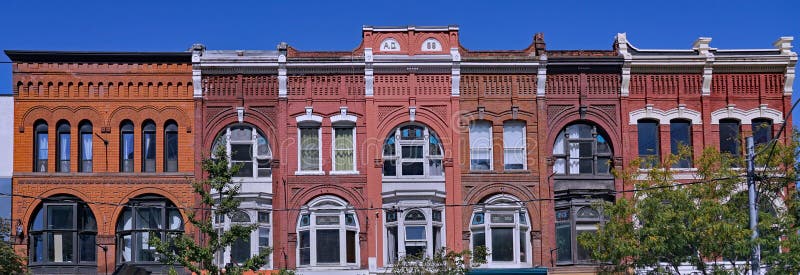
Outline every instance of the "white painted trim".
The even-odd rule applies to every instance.
[[[371,97],[375,94],[373,88],[374,84],[373,55],[372,48],[365,48],[364,51],[365,69],[364,67],[365,90],[365,97]]]
[[[311,122],[322,123],[322,117],[317,115],[313,115],[313,110],[311,106],[307,106],[309,107],[305,107],[306,112],[302,115],[296,117],[296,122],[298,123],[307,122]]]
[[[344,106],[340,107],[340,114],[335,115],[331,117],[330,118],[332,124],[343,122],[347,122],[356,123],[357,119],[357,117],[352,115],[347,114],[348,107]]]
[[[689,109],[683,104],[679,104],[678,108],[663,110],[657,109],[653,107],[653,104],[647,104],[645,108],[631,111],[629,114],[629,125],[634,125],[638,124],[638,120],[649,118],[658,120],[660,124],[669,124],[670,120],[678,118],[687,119],[692,121],[692,124],[702,124],[702,117],[700,112]]]
[[[539,58],[537,74],[537,97],[544,97],[546,93],[546,80],[547,68],[546,70],[547,64],[547,54],[542,54]]]
[[[322,169],[322,159],[321,155],[322,144],[321,127],[317,127],[318,141],[318,170],[301,170],[302,166],[302,144],[301,129],[304,127],[297,127],[297,170],[295,171],[295,175],[324,175],[325,173]]]
[[[336,131],[342,129],[346,129],[350,127],[338,127],[334,126],[332,127],[331,144],[331,171],[329,171],[329,175],[342,175],[359,174],[357,168],[357,164],[356,157],[357,159],[356,140],[356,127],[354,123],[351,128],[352,134],[352,140],[351,138],[353,155],[352,164],[353,170],[336,170],[336,156],[335,158],[336,150]],[[355,122],[355,120],[352,121]]]
[[[452,57],[453,62],[451,72],[451,96],[460,96],[460,67],[461,57],[458,48],[451,48],[450,53]]]
[[[774,125],[783,123],[783,113],[779,110],[768,108],[766,104],[761,104],[758,108],[754,108],[749,110],[744,110],[736,108],[734,104],[730,104],[728,107],[711,112],[711,124],[717,125],[721,119],[730,118],[738,119],[742,125],[749,125],[753,119],[760,118],[768,118],[772,120]]]

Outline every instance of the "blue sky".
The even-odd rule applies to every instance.
[[[796,36],[800,41],[800,1],[569,1],[397,1],[185,1],[51,1],[5,0],[0,15],[0,49],[141,51],[183,51],[198,41],[211,49],[274,49],[279,42],[284,41],[301,50],[350,50],[359,44],[362,25],[460,25],[461,44],[470,49],[521,49],[530,44],[534,32],[544,32],[548,49],[611,49],[614,34],[627,31],[629,40],[638,48],[690,48],[696,37],[709,36],[713,38],[711,45],[718,48],[769,48],[779,36]],[[0,64],[0,93],[11,93],[11,64]],[[9,60],[2,54],[0,62]],[[799,90],[796,80],[795,91]]]

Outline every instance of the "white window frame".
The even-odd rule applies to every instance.
[[[383,178],[400,179],[424,179],[428,178],[439,179],[443,179],[445,175],[444,163],[444,147],[441,138],[433,132],[433,134],[439,142],[441,155],[430,155],[430,143],[431,131],[427,126],[419,124],[404,124],[395,128],[392,132],[395,139],[395,156],[389,156],[383,155],[383,147],[381,147],[381,152],[383,160],[395,160],[395,176],[390,176],[382,175]],[[415,126],[423,128],[423,138],[419,140],[403,140],[400,130],[406,126]],[[403,163],[413,163],[416,162],[422,162],[423,166],[423,175],[403,175],[402,172]],[[423,153],[422,158],[402,158],[402,146],[422,146]],[[442,175],[435,176],[430,174],[430,160],[438,160],[442,162]],[[383,145],[387,141],[384,139]]]
[[[356,135],[356,124],[351,124],[337,123],[331,127],[332,131],[331,140],[331,154],[332,164],[330,174],[332,175],[355,174],[359,174],[356,164],[357,164]],[[336,170],[336,151],[339,150],[336,146],[336,131],[347,129],[350,128],[352,132],[352,140],[351,138],[352,146],[353,157],[352,164],[352,170]]]
[[[387,219],[388,210],[384,210],[383,217],[383,241],[384,245],[383,252],[384,266],[392,266],[393,264],[389,259],[389,247],[388,240],[389,228],[397,228],[397,260],[406,256],[406,242],[415,242],[416,240],[406,241],[406,226],[425,226],[425,234],[426,248],[424,256],[429,257],[433,256],[437,247],[445,247],[445,210],[443,206],[439,205],[429,206],[431,205],[394,205],[394,209],[397,219],[396,221],[388,222]],[[416,210],[422,212],[425,217],[425,221],[406,221],[407,213]],[[440,232],[439,244],[434,243],[433,237],[434,233],[434,227],[438,227]],[[433,211],[440,211],[442,221],[433,221]],[[386,204],[383,209],[387,209]]]
[[[527,164],[528,160],[527,155],[527,142],[526,138],[527,136],[526,129],[526,125],[525,121],[519,120],[509,120],[504,122],[503,127],[503,156],[504,164],[503,168],[507,171],[524,171],[528,169]],[[522,127],[521,131],[522,135],[522,144],[518,147],[512,147],[507,144],[506,139],[506,130],[509,124],[518,124]],[[522,150],[522,160],[523,168],[519,169],[509,169],[505,167],[506,154],[508,153],[508,150]]]
[[[322,135],[321,131],[322,127],[318,123],[317,125],[309,124],[304,125],[302,124],[298,124],[297,131],[297,169],[294,175],[324,175],[324,172],[322,168]],[[318,157],[317,155],[318,165],[317,170],[302,170],[302,140],[301,129],[312,129],[317,128]]]
[[[230,230],[231,225],[236,224],[245,225],[257,224],[258,228],[250,233],[250,253],[251,257],[259,254],[259,231],[261,228],[265,228],[269,229],[269,247],[273,246],[272,211],[271,209],[264,209],[260,210],[245,210],[240,212],[247,214],[250,220],[250,223],[238,222],[231,222],[231,218],[228,216],[224,216],[224,221],[220,223],[216,220],[219,216],[215,214],[212,215],[213,221],[213,227],[218,233]],[[231,259],[231,247],[229,246],[216,253],[215,254],[213,263],[219,267],[223,267],[229,263]],[[258,222],[258,212],[266,212],[270,214],[270,220],[265,223]],[[273,266],[273,252],[267,257],[268,263],[260,268],[260,270],[270,270]]]
[[[470,123],[469,128],[469,142],[470,150],[469,154],[470,158],[470,171],[494,171],[493,161],[494,163],[493,154],[493,122],[486,120],[475,120]],[[474,135],[472,129],[479,123],[484,123],[488,124],[488,134],[489,146],[485,148],[483,147],[474,148],[472,139]],[[489,167],[487,170],[479,169],[475,169],[472,164],[472,160],[474,159],[473,150],[487,150],[489,158]]]
[[[247,144],[251,145],[252,162],[253,176],[249,177],[243,177],[233,176],[234,179],[250,179],[261,178],[271,180],[273,171],[270,171],[270,177],[258,177],[258,160],[270,160],[270,167],[272,158],[273,160],[272,148],[270,147],[269,140],[266,135],[262,135],[267,142],[266,145],[268,148],[268,155],[258,155],[258,143],[257,139],[259,135],[259,129],[251,124],[234,124],[230,125],[225,128],[223,141],[225,142],[226,153],[229,167],[232,167],[233,163],[232,156],[232,144]],[[249,127],[251,131],[251,137],[249,141],[231,141],[231,127]],[[211,157],[215,157],[213,151],[216,150],[217,138],[212,142]],[[269,169],[272,170],[271,166]]]
[[[325,267],[328,269],[352,269],[360,267],[360,229],[358,217],[352,206],[345,201],[337,197],[329,195],[324,195],[311,200],[297,216],[297,222],[295,227],[298,240],[295,245],[296,259],[296,266],[300,269],[313,269],[316,267]],[[316,231],[319,229],[335,229],[339,230],[339,256],[340,260],[338,264],[324,263],[318,264],[316,253]],[[309,231],[309,265],[301,265],[300,258],[300,231]],[[356,243],[354,247],[355,251],[355,263],[347,263],[347,231],[354,231]],[[316,225],[316,219],[320,216],[339,216],[339,225]],[[309,215],[309,225],[305,226],[300,226],[300,221],[304,215]],[[352,215],[356,225],[347,225],[346,220],[346,214]],[[337,206],[328,205],[316,206],[325,203],[339,204]]]
[[[502,194],[491,197],[486,200],[484,206],[477,206],[473,211],[469,219],[470,237],[469,247],[474,251],[474,231],[483,232],[485,248],[487,253],[486,258],[486,263],[480,266],[485,267],[493,268],[500,267],[528,267],[532,266],[532,251],[530,235],[531,225],[531,220],[527,210],[523,204],[518,203],[518,199],[509,195]],[[492,227],[497,228],[512,228],[513,252],[512,261],[494,261],[492,257]],[[500,214],[512,214],[514,218],[514,223],[492,223],[491,216]],[[520,233],[524,233],[527,239],[524,243],[525,247],[525,262],[520,262],[520,245],[524,245],[520,238]],[[474,216],[479,213],[483,213],[483,224],[473,225],[472,223]],[[526,220],[524,224],[520,221],[520,215],[524,215]]]

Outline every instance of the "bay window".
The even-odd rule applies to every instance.
[[[416,177],[441,177],[444,175],[443,162],[443,151],[441,142],[437,135],[428,128],[423,126],[413,124],[399,127],[392,131],[386,139],[383,148],[383,177],[390,177],[407,176]]]
[[[234,177],[241,178],[268,178],[272,176],[272,153],[266,137],[260,130],[253,126],[248,124],[238,124],[225,128],[217,137],[212,146],[212,151],[222,148],[226,153],[230,161],[229,165],[238,167]]]
[[[443,208],[435,208],[431,209],[421,208],[417,208],[412,205],[401,205],[392,206],[393,210],[388,210],[384,212],[386,241],[386,263],[389,264],[395,263],[399,258],[406,257],[412,257],[416,260],[425,257],[431,257],[444,246],[442,236],[443,225],[442,218]]]
[[[79,273],[96,271],[96,263],[97,249],[96,245],[97,227],[95,217],[87,204],[79,199],[71,196],[61,196],[44,199],[42,203],[35,211],[28,231],[29,237],[28,262],[29,266],[34,273],[54,273],[65,268],[69,268],[74,272]]]
[[[527,212],[523,205],[519,203],[517,198],[507,195],[496,195],[485,200],[483,204],[475,208],[470,222],[471,244],[473,251],[479,247],[485,247],[487,254],[486,262],[488,266],[500,266],[504,265],[515,266],[523,265],[528,266],[530,261],[529,225]]]
[[[581,123],[577,123],[568,126],[557,135],[553,149],[553,157],[554,159],[553,172],[558,175],[610,175],[612,151],[608,136],[598,130],[598,128],[592,125]]]
[[[157,238],[167,241],[183,234],[184,225],[182,217],[177,207],[165,198],[157,196],[145,196],[131,199],[120,214],[116,227],[117,265],[125,263],[156,265],[159,257],[154,246],[150,245],[150,238]]]
[[[297,225],[297,264],[301,267],[330,266],[336,266],[344,268],[359,266],[359,251],[358,234],[359,228],[356,213],[347,202],[337,197],[329,195],[324,195],[314,199],[308,203],[300,213]]]

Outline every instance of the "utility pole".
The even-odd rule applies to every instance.
[[[753,137],[746,137],[747,161],[747,173],[748,193],[750,224],[750,228],[752,232],[751,239],[755,244],[752,249],[751,260],[751,264],[752,274],[761,274],[760,269],[760,244],[755,243],[759,235],[757,227],[758,219],[758,214],[756,201],[757,193],[755,185],[754,156],[755,158]]]

